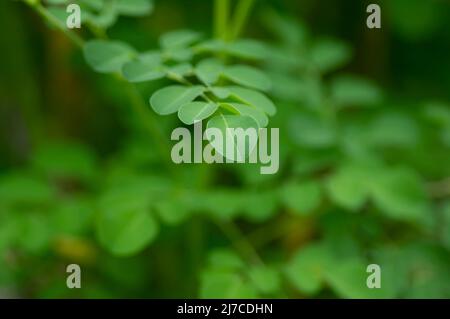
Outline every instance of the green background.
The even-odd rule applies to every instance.
[[[175,115],[161,116],[154,113],[147,100],[154,91],[174,83],[168,79],[139,83],[136,87],[105,74],[94,73],[83,57],[83,51],[22,1],[0,1],[0,298],[20,297],[41,298],[175,298],[205,297],[210,298],[450,298],[450,3],[437,0],[380,0],[382,29],[367,29],[366,1],[256,0],[242,26],[241,37],[255,39],[265,49],[264,56],[249,60],[217,51],[220,59],[255,66],[272,80],[272,88],[266,93],[277,106],[277,114],[270,118],[268,127],[280,128],[280,171],[274,175],[259,175],[259,164],[214,165],[198,164],[171,165],[171,129],[183,125]],[[214,13],[214,1],[154,0],[136,15],[126,10],[83,25],[78,34],[86,40],[101,36],[123,41],[142,51],[159,48],[159,37],[172,30],[189,29],[202,33],[204,40],[218,35],[213,28],[224,12]],[[78,263],[82,270],[82,289],[66,288],[66,265]],[[366,266],[373,263],[381,266],[381,289],[366,288]],[[236,21],[230,20],[225,31],[232,33]],[[233,11],[238,13],[239,1],[230,0]]]

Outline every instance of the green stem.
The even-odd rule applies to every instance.
[[[238,3],[234,17],[232,21],[233,29],[232,27],[231,33],[228,40],[232,41],[236,40],[240,35],[250,14],[252,8],[254,4],[255,0],[240,0],[240,2]]]
[[[78,35],[69,29],[68,29],[66,25],[59,20],[37,1],[26,1],[27,4],[32,8],[41,16],[52,25],[67,36],[71,40],[78,46],[81,47],[84,45],[83,39]]]
[[[255,265],[264,265],[264,263],[253,246],[248,241],[242,234],[240,230],[232,221],[216,220],[216,223],[220,228],[225,235],[229,238],[236,248],[246,260],[249,263]]]
[[[147,130],[153,137],[154,140],[158,147],[162,159],[174,176],[176,176],[174,168],[170,161],[165,160],[170,152],[169,146],[162,141],[166,140],[155,119],[149,111],[147,106],[136,87],[128,82],[125,82],[126,92],[131,102],[132,107],[142,120]],[[43,6],[37,1],[28,0],[25,2],[50,24],[65,34],[73,43],[82,48],[84,44],[84,40],[79,36],[68,28],[56,18]],[[116,75],[117,80],[122,80],[120,76]]]
[[[228,36],[227,33],[227,28],[229,12],[229,0],[215,0],[214,7],[214,19],[215,37],[222,40],[226,41]]]

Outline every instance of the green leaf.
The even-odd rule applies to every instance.
[[[57,5],[66,4],[70,1],[68,0],[45,0],[46,3],[52,5]]]
[[[178,111],[182,105],[186,104],[192,101],[199,96],[204,92],[204,87],[200,86],[194,86],[188,87],[176,85],[163,88],[155,92],[150,99],[150,104],[155,112],[161,115],[166,115],[174,113]]]
[[[232,97],[238,101],[247,104],[251,105],[257,108],[262,110],[266,113],[271,116],[276,113],[276,108],[272,101],[263,94],[257,91],[236,86],[225,87],[230,92]]]
[[[150,0],[116,0],[115,4],[116,8],[116,9],[121,15],[132,16],[144,16],[150,14],[153,9],[153,2]]]
[[[86,43],[84,47],[84,55],[86,60],[91,67],[98,72],[103,73],[111,73],[120,71],[123,65],[131,60],[136,53],[131,47],[124,43],[116,41],[97,40],[93,40]]]
[[[231,189],[225,189],[211,189],[207,191],[202,193],[200,197],[196,199],[199,200],[201,199],[201,203],[197,204],[201,210],[205,211],[209,216],[213,215],[224,219],[228,219],[233,217],[237,215],[242,209],[242,198],[241,194]]]
[[[78,0],[78,1],[82,7],[86,7],[86,8],[91,10],[100,11],[104,5],[104,0]],[[69,2],[68,0],[67,2]]]
[[[340,106],[370,106],[379,103],[382,98],[382,94],[378,87],[369,81],[360,77],[343,75],[345,76],[340,76],[334,79],[331,84],[331,99]]]
[[[382,282],[381,288],[371,289],[367,287],[367,277],[371,274],[366,272],[368,263],[358,259],[350,259],[341,261],[329,266],[325,274],[326,280],[330,286],[340,297],[353,299],[358,298],[393,298],[394,293],[387,284],[385,287]]]
[[[311,114],[304,112],[298,112],[298,114],[293,114],[288,120],[288,132],[294,143],[301,146],[320,149],[330,147],[336,143],[337,133],[333,123],[327,119],[319,117],[315,114]]]
[[[244,59],[250,59],[252,60],[265,58],[268,54],[268,50],[266,46],[261,42],[250,39],[241,39],[230,43],[226,43],[220,40],[208,40],[196,45],[195,49],[200,53],[224,53],[228,55]]]
[[[94,210],[90,202],[82,198],[77,198],[73,200],[63,200],[52,213],[50,220],[51,224],[58,234],[71,235],[78,235],[83,234],[86,230],[90,230],[90,228]]]
[[[164,55],[166,59],[173,61],[179,62],[183,62],[191,60],[193,56],[193,52],[191,49],[187,48],[175,48],[168,51],[164,52]]]
[[[259,41],[254,40],[250,39],[240,39],[228,44],[226,47],[227,54],[237,57],[245,59],[262,59],[266,57],[268,53],[267,52],[267,48],[265,44]]]
[[[245,204],[242,208],[244,216],[249,220],[255,222],[260,222],[268,220],[272,216],[277,213],[277,208],[278,204],[276,196],[271,190],[267,191],[256,191],[247,192],[243,195],[245,199]],[[258,168],[257,175],[261,176]]]
[[[187,63],[182,63],[172,67],[167,70],[167,76],[170,78],[181,79],[192,74],[193,70],[193,68],[191,64]]]
[[[51,242],[52,236],[52,230],[50,227],[49,220],[42,215],[40,217],[37,213],[21,215],[17,218],[17,222],[18,232],[20,235],[17,239],[19,247],[23,249],[27,252],[34,254],[40,254],[46,252],[49,248]]]
[[[249,276],[252,281],[254,286],[263,294],[272,294],[276,293],[280,290],[281,286],[281,280],[280,273],[275,269],[270,267],[264,266],[254,266],[249,271]]]
[[[214,84],[219,78],[223,70],[224,66],[219,60],[215,59],[205,59],[198,63],[195,69],[195,73],[198,78],[204,83],[208,85]]]
[[[167,199],[160,201],[154,204],[155,210],[156,212],[163,222],[170,225],[177,225],[184,221],[189,215],[188,209],[184,203],[180,202],[172,198],[168,200]]]
[[[339,41],[331,39],[322,39],[315,44],[311,50],[311,59],[318,69],[324,72],[332,71],[346,64],[350,60],[351,56],[351,51],[349,47],[345,44]]]
[[[31,175],[22,173],[10,173],[10,174],[1,176],[0,181],[0,205],[12,205],[24,203],[36,205],[48,203],[52,200],[53,194],[52,188],[50,184]]]
[[[230,92],[227,88],[221,87],[212,87],[208,89],[219,99],[225,99],[229,97],[230,96]]]
[[[253,118],[258,124],[260,128],[266,127],[269,121],[267,115],[262,111],[250,105],[238,103],[220,103],[219,105],[224,108],[232,110],[235,113],[237,113],[244,116],[249,116]]]
[[[216,103],[195,101],[182,105],[178,111],[178,116],[180,120],[184,123],[189,125],[202,120],[210,116],[217,110],[218,106]]]
[[[106,29],[112,26],[116,23],[119,13],[116,9],[115,3],[111,2],[104,2],[98,15],[88,11],[83,11],[82,17],[84,17],[85,21],[90,24],[97,28],[102,29]]]
[[[194,31],[188,30],[177,30],[164,34],[160,39],[160,43],[163,48],[169,51],[173,49],[185,48],[200,39],[200,34]]]
[[[294,213],[302,215],[308,214],[312,212],[320,205],[321,199],[321,192],[320,185],[316,182],[310,181],[312,182],[297,183],[293,183],[287,184],[282,188],[281,193],[282,199],[286,206],[292,209]]]
[[[270,90],[271,86],[271,82],[267,75],[263,72],[255,68],[249,66],[243,65],[235,65],[226,67],[223,71],[223,76],[237,84],[264,91]]]
[[[394,147],[412,147],[416,145],[419,140],[419,131],[416,123],[411,117],[401,113],[387,111],[376,117],[370,124],[368,128],[368,136],[369,142],[377,146]]]
[[[382,290],[389,289],[396,298],[441,298],[450,296],[450,288],[448,284],[450,277],[448,270],[449,264],[448,251],[439,246],[430,242],[426,243],[418,241],[405,242],[401,244],[379,246],[381,247],[374,253],[374,259],[380,266],[382,271],[381,282]]]
[[[122,69],[122,72],[125,78],[130,82],[134,83],[154,80],[159,79],[165,77],[165,68],[158,64],[154,64],[146,62],[138,61],[133,61],[125,64]]]
[[[241,260],[237,254],[232,251],[228,249],[217,249],[210,253],[208,257],[208,261],[210,266],[211,266],[215,269],[232,270],[237,270],[245,268],[245,263]]]
[[[323,286],[324,276],[325,271],[333,259],[328,249],[324,245],[316,244],[312,244],[299,250],[288,264],[285,270],[286,275],[292,285],[300,291],[307,294],[308,296],[317,294]]]
[[[443,237],[443,241],[448,250],[450,250],[450,201],[447,201],[443,210],[443,233],[442,231]]]
[[[395,169],[386,170],[378,174],[373,179],[372,189],[371,189],[375,203],[385,215],[396,219],[408,221],[422,221],[429,209],[428,201],[426,195],[425,190],[419,177],[414,171],[404,168],[393,168]]]
[[[228,115],[221,114],[214,117],[209,120],[207,126],[206,135],[211,144],[217,152],[219,152],[223,157],[233,161],[242,162],[253,152],[257,143],[258,125],[254,119],[248,116]],[[250,133],[249,139],[235,131],[233,135],[232,129],[241,129]],[[214,137],[213,133],[210,129],[213,128],[218,129],[221,133],[221,139]],[[228,143],[232,148],[227,148],[227,143]],[[251,133],[255,133],[255,134],[253,139]],[[239,143],[238,139],[243,141],[243,143]]]
[[[368,199],[372,198],[374,202],[384,215],[396,219],[406,221],[413,221],[417,222],[422,221],[429,209],[429,204],[422,184],[419,178],[415,172],[405,168],[385,168],[381,167],[358,165],[354,164],[342,167],[335,175],[330,178],[327,185],[331,198],[339,205],[349,210],[354,211],[359,210]]]
[[[367,168],[349,164],[341,168],[327,181],[327,188],[332,199],[339,205],[351,211],[356,211],[362,207],[370,194],[369,177],[368,178],[369,173]]]
[[[200,298],[230,299],[231,298],[256,298],[258,295],[256,289],[242,278],[239,274],[228,271],[207,270],[201,275]]]
[[[158,230],[158,226],[156,222],[145,207],[138,207],[141,205],[126,205],[128,206],[118,208],[112,207],[102,211],[99,219],[97,228],[99,240],[104,247],[113,254],[119,256],[127,256],[135,254],[143,249],[156,238]]]
[[[143,53],[140,53],[137,57],[138,60],[144,63],[151,65],[163,65],[163,58],[161,52],[160,52],[156,50],[151,50]]]

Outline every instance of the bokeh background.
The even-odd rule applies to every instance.
[[[255,1],[241,36],[258,40],[268,49],[265,58],[248,62],[267,72],[274,84],[268,95],[277,106],[277,113],[268,126],[280,128],[280,171],[274,175],[259,175],[259,165],[216,165],[196,164],[173,166],[155,150],[163,143],[171,147],[170,131],[181,124],[175,116],[162,117],[154,114],[147,102],[151,93],[168,83],[163,80],[138,85],[145,103],[144,115],[137,112],[124,84],[111,76],[95,73],[85,62],[81,50],[22,1],[0,1],[0,297],[42,298],[175,298],[211,297],[338,298],[450,298],[450,2],[445,0],[403,0],[377,1],[382,11],[382,29],[366,28],[368,1],[308,0],[281,0]],[[206,38],[213,36],[214,1],[155,0],[145,16],[121,16],[107,30],[82,28],[79,33],[84,39],[108,35],[144,50],[158,48],[158,38],[168,30],[190,29],[202,32]],[[82,289],[66,288],[66,265],[76,263],[82,268]],[[366,266],[373,263],[381,266],[382,289],[368,289]],[[162,134],[159,139],[149,135],[142,120],[150,116]]]

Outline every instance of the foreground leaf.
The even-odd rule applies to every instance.
[[[230,91],[232,97],[239,101],[253,106],[260,109],[266,113],[271,116],[276,113],[276,108],[272,101],[263,94],[257,91],[236,86],[225,87]]]
[[[150,104],[155,112],[161,115],[166,115],[174,113],[178,111],[182,105],[186,104],[192,101],[199,96],[204,92],[204,87],[200,86],[185,87],[185,86],[174,85],[161,89],[154,93],[150,99]]]
[[[182,122],[189,125],[202,120],[210,116],[217,110],[218,106],[217,104],[197,101],[193,101],[195,102],[188,103],[181,106],[178,112],[178,116]]]
[[[252,153],[257,143],[258,131],[258,124],[252,117],[235,115],[225,115],[221,114],[210,119],[207,125],[206,136],[216,151],[226,158],[233,161],[242,162]],[[212,128],[218,129],[222,135],[218,137],[213,134]],[[236,129],[248,132],[250,137],[246,138],[244,134],[240,134]],[[243,143],[239,143],[240,139]]]

